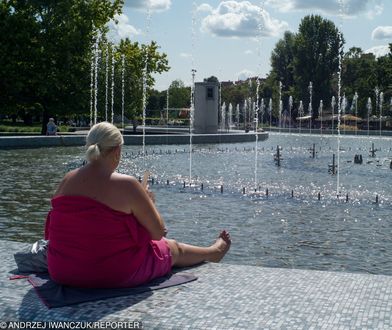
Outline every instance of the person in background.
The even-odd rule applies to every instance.
[[[45,228],[45,239],[49,240],[47,260],[49,273],[53,281],[61,284],[78,287],[106,288],[133,287],[169,273],[173,266],[182,267],[194,265],[204,261],[219,262],[229,250],[231,243],[230,235],[226,231],[222,231],[215,242],[210,247],[201,247],[189,245],[165,238],[166,232],[165,224],[154,203],[154,195],[136,179],[131,176],[117,173],[116,170],[120,162],[123,137],[117,127],[107,122],[103,122],[93,126],[87,135],[86,152],[87,164],[66,174],[59,186],[51,202],[52,208],[47,217]]]
[[[57,126],[54,121],[54,118],[49,118],[49,122],[47,124],[47,130],[46,135],[57,135]]]

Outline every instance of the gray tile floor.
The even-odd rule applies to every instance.
[[[197,275],[199,279],[188,284],[129,297],[123,297],[48,310],[40,301],[29,283],[25,280],[8,280],[9,272],[15,268],[13,254],[27,245],[20,243],[0,240],[1,272],[0,285],[1,289],[0,312],[0,321],[22,320],[37,321],[57,320],[88,321],[129,321],[142,320],[145,329],[342,329],[392,329],[392,277],[375,275],[269,268],[224,264],[206,264],[188,271]]]

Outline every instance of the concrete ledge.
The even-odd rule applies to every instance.
[[[266,131],[271,132],[289,133],[298,134],[327,135],[337,135],[338,133],[337,129],[323,129],[322,132],[319,128],[315,128],[311,130],[308,128],[291,128],[266,127],[262,128]],[[341,130],[340,133],[341,136],[367,136],[368,134],[367,130],[349,131],[351,130]],[[382,130],[381,137],[387,137],[392,136],[392,130]],[[380,137],[380,133],[379,130],[369,130],[369,136]]]
[[[85,145],[86,135],[59,135],[57,136],[29,136],[7,137],[0,137],[0,149],[32,148],[47,147],[70,146],[81,146]],[[194,134],[192,137],[192,143],[197,144],[239,143],[255,141],[255,134],[250,132],[251,133],[203,134]],[[173,135],[174,134],[164,135],[153,134],[155,135],[145,135],[145,145],[152,145],[177,144],[189,144],[190,140],[189,134]],[[126,145],[142,145],[143,141],[143,135],[124,135],[124,141]],[[258,136],[259,142],[268,139],[268,133],[259,131]]]
[[[49,310],[40,301],[30,284],[25,279],[8,281],[9,271],[15,268],[12,254],[23,248],[26,244],[0,240],[0,250],[2,275],[0,279],[1,296],[0,305],[0,320],[5,321],[19,320],[32,321],[64,320],[77,321],[127,321],[142,320],[145,329],[339,329],[390,329],[392,325],[392,277],[375,275],[272,268],[224,264],[205,264],[187,271],[199,276],[198,280],[184,285],[128,297],[122,297]]]

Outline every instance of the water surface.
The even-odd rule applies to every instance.
[[[208,145],[194,146],[192,173],[193,186],[189,188],[189,150],[187,146],[148,146],[146,158],[139,156],[140,147],[125,146],[120,172],[140,177],[147,168],[158,182],[152,187],[157,197],[157,206],[169,228],[169,237],[194,244],[205,245],[210,244],[224,227],[232,233],[233,247],[223,261],[230,263],[279,267],[350,271],[392,275],[392,241],[391,237],[392,227],[392,169],[390,169],[392,140],[387,138],[350,137],[345,135],[341,141],[339,198],[337,198],[337,177],[328,173],[328,167],[337,148],[336,136],[304,136],[285,134],[272,134],[267,141],[259,142],[258,157],[258,183],[254,183],[254,144]],[[50,206],[50,199],[58,183],[66,172],[82,164],[84,148],[79,147],[0,151],[0,238],[5,239],[31,242],[42,237],[44,222]],[[281,167],[275,166],[274,157],[278,144],[282,149]],[[374,159],[368,155],[373,142],[378,150]],[[364,162],[360,165],[353,162],[355,154],[361,154]],[[309,150],[315,144],[317,158],[312,158]],[[253,195],[255,188],[261,192]],[[377,195],[380,203],[375,203]],[[205,190],[199,189],[202,183]],[[182,188],[185,180],[187,187]]]

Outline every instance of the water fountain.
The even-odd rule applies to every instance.
[[[223,104],[221,106],[221,122],[220,126],[221,132],[224,132],[225,131],[226,123],[226,104],[224,101]]]
[[[142,154],[145,155],[145,139],[146,117],[146,112],[147,84],[147,65],[148,59],[146,53],[145,63],[144,70],[143,68],[142,83]]]
[[[280,80],[279,83],[279,132],[281,132],[282,122],[282,106],[283,108],[282,101],[282,84]]]
[[[189,128],[189,186],[193,185],[192,184],[192,160],[193,146],[192,148],[193,140],[192,142],[193,134],[194,113],[195,107],[195,93],[194,95],[195,87],[195,79],[196,69],[191,69],[192,75],[191,96],[191,102]]]
[[[106,48],[105,65],[105,121],[108,121],[108,81],[109,63],[109,46],[110,45],[106,44]]]
[[[332,134],[334,131],[334,116],[335,116],[334,112],[336,103],[335,96],[332,96],[331,103],[331,107],[332,117],[331,119],[332,125],[331,129],[332,127]]]
[[[90,115],[89,126],[91,127],[93,122],[93,118],[94,100],[94,74],[95,70],[94,65],[95,61],[94,57],[95,53],[95,42],[91,53],[91,60],[90,79]]]
[[[304,114],[304,111],[303,102],[304,101],[300,100],[299,109],[298,107],[299,119],[300,117],[299,122],[300,122],[299,125],[299,133],[301,133],[302,123],[302,118]]]
[[[227,126],[229,131],[231,130],[232,124],[233,109],[233,105],[230,103],[229,102],[228,113],[228,117]]]
[[[338,69],[338,109],[337,138],[337,171],[336,190],[336,194],[338,198],[340,195],[340,135],[341,115],[341,108],[342,104],[341,97],[341,92],[342,70],[342,65],[343,57],[342,59],[343,47],[343,39],[342,34],[340,29],[338,33],[339,43]],[[340,17],[342,17],[343,12],[343,5],[342,0],[339,0],[340,8],[339,7],[340,13]]]
[[[147,80],[148,70],[149,52],[148,47],[146,47],[144,57],[144,67],[142,73],[142,155],[145,156],[145,151],[146,137],[145,139],[146,131],[146,117],[147,95]],[[149,38],[149,34],[152,16],[150,8],[148,7],[147,15],[146,20],[146,36],[148,40]]]
[[[312,103],[313,85],[311,81],[309,84],[308,90],[309,88],[309,105],[308,109],[309,115],[309,129],[310,135],[312,132],[312,118],[313,114],[312,107]]]
[[[370,97],[369,96],[367,103],[367,133],[368,137],[370,133],[369,131],[370,127],[370,116],[372,112],[372,102]]]
[[[240,106],[238,103],[236,106],[236,124],[237,130],[240,126]]]
[[[344,93],[342,98],[341,105],[341,112],[343,116],[343,129],[345,135],[346,133],[346,115],[347,101],[346,96]]]
[[[97,108],[98,86],[98,74],[99,52],[99,46],[100,36],[98,32],[94,41],[92,52],[91,62],[90,75],[90,127],[97,122]]]
[[[124,54],[122,54],[121,59],[122,66],[121,73],[121,112],[121,126],[124,133],[124,99],[125,83],[124,79],[125,69],[125,58]]]
[[[356,127],[355,132],[357,136],[358,132],[358,97],[359,97],[357,92],[355,92],[353,100],[355,114],[356,120],[355,118],[356,123]]]
[[[330,260],[331,255],[339,256],[345,247],[341,241],[335,238],[337,232],[357,235],[359,226],[373,226],[375,237],[368,244],[372,249],[376,240],[384,241],[383,231],[377,231],[386,223],[374,221],[361,222],[361,215],[367,211],[368,218],[386,218],[391,210],[385,205],[392,200],[390,193],[390,178],[384,179],[383,172],[370,164],[364,164],[363,169],[354,170],[347,164],[351,157],[348,153],[340,154],[341,142],[347,150],[356,146],[354,139],[340,140],[340,119],[342,107],[341,92],[341,61],[340,64],[338,98],[338,140],[323,136],[323,144],[331,149],[337,147],[337,181],[336,194],[340,195],[340,186],[351,189],[350,201],[356,207],[342,206],[336,199],[328,198],[334,191],[330,177],[325,173],[327,161],[331,155],[327,148],[310,162],[297,160],[309,158],[307,152],[301,145],[302,141],[315,141],[316,136],[301,136],[297,139],[280,134],[273,135],[269,147],[284,145],[284,162],[280,162],[282,149],[278,147],[279,163],[283,170],[276,170],[267,147],[258,151],[258,135],[255,134],[256,146],[252,143],[245,144],[243,152],[229,144],[224,151],[208,146],[192,147],[192,136],[194,104],[194,83],[196,70],[192,69],[191,101],[189,146],[189,167],[185,159],[187,152],[177,152],[177,147],[166,147],[170,153],[164,154],[152,151],[146,152],[145,140],[143,140],[143,157],[139,156],[137,146],[124,146],[124,162],[120,168],[121,172],[134,175],[142,173],[146,168],[150,168],[160,181],[170,184],[155,184],[160,210],[174,229],[173,236],[191,238],[196,236],[203,240],[207,231],[218,226],[227,226],[241,242],[237,247],[241,257],[249,255],[249,259],[241,258],[242,263],[258,264],[262,259],[264,265],[312,267],[316,264],[319,269],[335,270],[354,266],[345,264],[345,260]],[[30,200],[32,205],[26,205],[27,211],[39,209],[39,219],[47,206],[42,200],[41,194],[49,191],[59,171],[64,171],[82,159],[80,147],[59,151],[51,161],[49,179],[35,196],[35,189],[24,189],[21,194],[33,194],[22,200]],[[26,187],[26,183],[38,188],[41,175],[31,175],[34,183],[26,182],[23,171],[16,170],[16,186]],[[264,99],[259,100],[259,79],[257,87],[253,118],[257,134],[259,113],[264,111]],[[41,151],[31,155],[35,170],[39,173],[50,162],[42,160],[47,156]],[[25,156],[16,151],[4,154],[10,167],[20,169],[20,159]],[[250,196],[243,193],[244,189],[257,189],[260,185],[269,187],[268,199],[262,194]],[[377,199],[380,207],[374,208],[369,196],[375,193],[373,180],[378,180],[376,189],[383,192],[384,198]],[[12,186],[15,182],[14,176],[1,185],[6,194],[13,194]],[[146,80],[147,66],[143,72],[143,110],[145,110]],[[114,50],[112,56],[112,122],[113,118],[114,72]],[[227,188],[214,195],[216,187],[224,177]],[[205,185],[200,189],[192,183],[193,172]],[[0,217],[8,216],[8,203],[1,204]],[[350,253],[361,257],[362,248],[350,246]],[[185,190],[179,182],[185,180],[189,168],[189,187]],[[287,228],[303,228],[282,233],[282,219]],[[272,128],[272,99],[269,99],[268,109]],[[166,102],[166,120],[168,123],[169,94],[168,88]],[[227,210],[227,205],[235,203],[236,207],[222,215],[221,210]],[[238,263],[238,254],[233,254],[228,260]],[[384,258],[388,254],[382,253],[378,266],[385,264]],[[327,235],[317,239],[313,236],[316,231]],[[237,124],[240,120],[240,109],[238,104],[236,110]],[[344,214],[344,221],[336,221],[336,214]],[[228,123],[230,128],[232,106],[229,105]],[[383,150],[387,150],[388,141],[380,141]],[[3,168],[0,173],[5,179],[9,169]],[[303,117],[303,105],[301,100],[298,113]],[[290,119],[293,99],[290,95],[289,102]],[[263,163],[262,175],[257,170],[260,166],[258,159]],[[280,126],[282,105],[280,96],[279,104]],[[294,251],[288,263],[287,250]],[[321,100],[319,110],[322,119],[323,104]],[[250,109],[252,102],[246,101],[246,109]],[[208,226],[199,226],[202,221],[208,221]],[[332,112],[335,105],[334,97],[331,102]],[[312,116],[312,105],[309,101],[309,112]],[[317,247],[318,259],[312,251]],[[22,238],[32,234],[27,230]],[[15,221],[20,226],[24,226],[23,222]],[[124,79],[122,73],[122,87],[124,90]],[[254,156],[254,172],[251,165]],[[342,156],[342,168],[338,167]],[[338,177],[342,173],[342,184]],[[372,171],[373,178],[367,175]],[[362,238],[368,236],[366,231]],[[356,240],[349,243],[355,245]],[[367,265],[364,261],[360,266]],[[35,162],[33,156],[38,156]],[[259,243],[265,240],[265,245]]]
[[[255,186],[255,191],[257,191],[258,183],[257,175],[258,163],[258,127],[259,119],[258,121],[259,115],[259,92],[260,82],[259,78],[257,78],[256,95],[256,103],[254,119],[255,129],[255,166],[254,170],[255,180],[254,184]]]
[[[320,100],[319,109],[320,125],[320,133],[322,136],[323,128],[323,100]]]
[[[380,92],[379,99],[379,107],[380,117],[379,134],[381,137],[382,133],[382,112],[384,96],[383,92]]]
[[[270,98],[269,101],[268,109],[270,120],[270,131],[272,127],[272,109],[273,111],[272,104],[272,98]]]
[[[100,35],[99,32],[95,42],[94,57],[94,124],[98,123],[97,122],[97,118],[98,114],[97,112],[98,94],[98,66],[100,54],[99,47]]]
[[[293,98],[290,94],[289,99],[289,119],[290,117],[289,122],[289,133],[291,133],[292,119],[292,114],[293,102]]]
[[[114,95],[115,81],[114,76],[115,78],[115,59],[114,48],[112,48],[112,52],[111,71],[111,122],[113,125],[114,121]]]
[[[261,98],[260,107],[260,115],[261,119],[260,121],[262,125],[264,124],[264,120],[265,110],[266,107],[264,102],[264,98]]]

